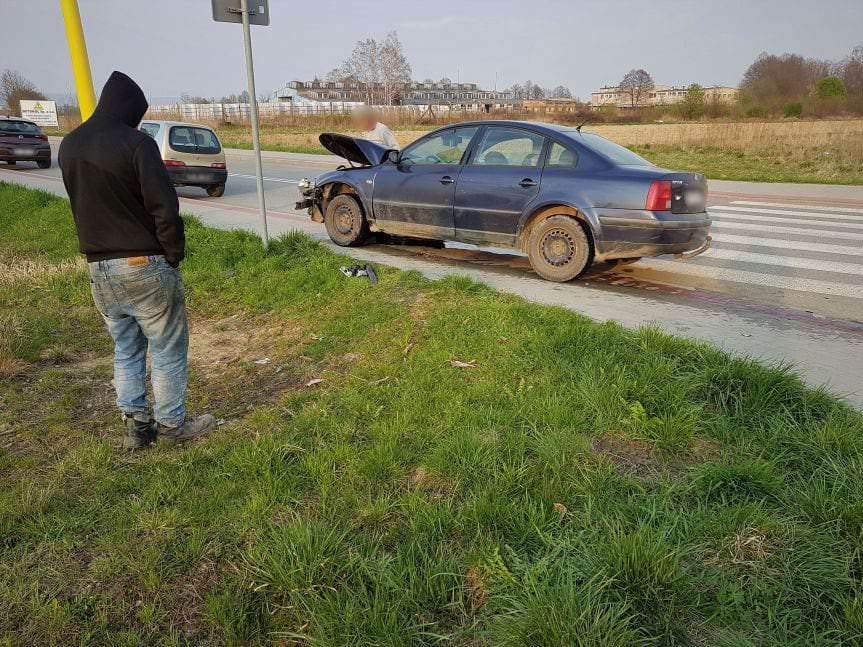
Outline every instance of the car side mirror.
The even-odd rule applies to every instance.
[[[401,160],[401,152],[397,150],[390,150],[387,154],[387,160],[391,163],[395,165],[399,164]]]

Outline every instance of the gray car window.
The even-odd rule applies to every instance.
[[[578,156],[575,151],[565,147],[554,141],[550,147],[548,159],[546,163],[546,168],[576,168],[578,161]]]
[[[160,128],[159,124],[151,123],[141,123],[140,130],[148,135],[154,139],[158,133]]]
[[[471,165],[517,166],[522,167],[533,167],[538,166],[545,138],[541,135],[524,130],[518,129],[498,127],[490,127],[486,131],[476,152],[472,157]]]
[[[214,133],[208,129],[182,126],[176,126],[171,128],[169,136],[169,141],[171,148],[180,152],[207,154],[216,154],[221,151],[221,147]]]
[[[653,166],[653,164],[628,149],[598,135],[591,133],[578,133],[575,131],[568,131],[574,139],[577,138],[583,144],[605,156],[615,163],[620,165],[639,166]]]
[[[448,130],[418,142],[406,148],[400,157],[400,163],[408,165],[425,164],[458,164],[473,137],[477,131],[478,127],[470,127]]]

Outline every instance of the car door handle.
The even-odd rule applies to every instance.
[[[529,178],[525,178],[518,184],[522,187],[526,188],[533,187],[537,186],[537,183],[533,180]]]
[[[443,176],[440,180],[441,185],[442,184],[452,184],[454,183],[454,179],[449,176]]]

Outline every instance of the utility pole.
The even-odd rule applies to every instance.
[[[61,9],[63,14],[74,78],[82,121],[86,121],[94,112],[96,105],[96,101],[86,44],[80,17],[77,0],[60,0]]]

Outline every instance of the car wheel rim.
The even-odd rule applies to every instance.
[[[345,207],[341,207],[336,211],[334,219],[334,224],[338,232],[342,234],[351,234],[353,227],[353,216],[349,208]]]
[[[556,267],[560,267],[565,265],[570,262],[575,252],[575,244],[572,237],[566,232],[560,229],[555,229],[546,233],[541,242],[541,248],[542,254],[546,262]]]

